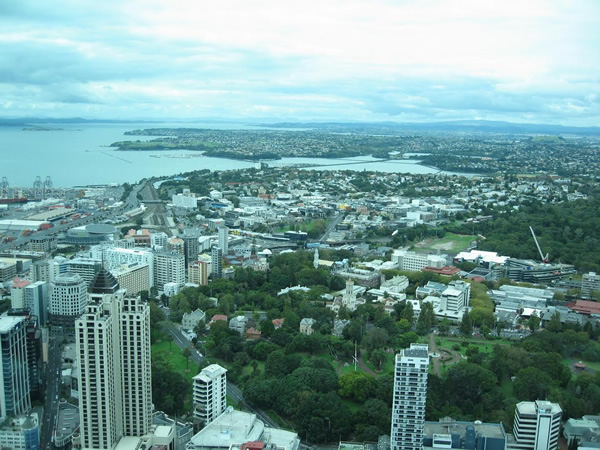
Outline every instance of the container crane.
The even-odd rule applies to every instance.
[[[532,227],[531,226],[529,227],[535,243],[540,256],[543,263],[549,263],[549,255],[548,253],[544,256],[536,236],[534,231]]]

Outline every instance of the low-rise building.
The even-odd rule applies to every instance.
[[[299,329],[300,333],[307,335],[311,335],[315,330],[313,328],[317,321],[311,318],[303,318],[300,323],[300,327]]]
[[[182,328],[186,330],[193,330],[197,326],[200,321],[205,321],[206,315],[201,309],[197,309],[190,313],[185,313],[182,318]]]
[[[232,318],[229,322],[229,328],[236,331],[242,335],[242,337],[245,333],[246,329],[246,325],[248,321],[248,318],[244,316],[237,316]]]

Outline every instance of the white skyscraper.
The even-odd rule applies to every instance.
[[[102,268],[90,288],[89,302],[84,313],[76,322],[76,348],[79,370],[78,384],[80,399],[80,428],[79,445],[85,449],[113,449],[123,436],[142,436],[150,431],[152,405],[149,307],[137,298],[125,298],[125,289],[120,289],[116,279]]]
[[[534,402],[521,402],[516,405],[513,428],[513,432],[516,442],[509,444],[507,448],[518,450],[554,450],[558,448],[558,443],[562,411],[560,405],[546,401],[538,400]]]
[[[423,445],[423,435],[427,389],[427,381],[429,364],[428,349],[427,344],[411,344],[410,349],[405,349],[400,353],[396,355],[395,362],[394,387],[392,411],[391,442],[391,450],[412,450],[421,449]]]
[[[29,381],[26,334],[26,318],[21,316],[2,316],[0,322],[0,422],[8,417],[28,412],[31,407],[31,402],[29,392]]]
[[[222,226],[218,228],[218,246],[221,250],[223,255],[227,255],[228,253],[228,238],[229,228],[225,226]]]
[[[185,265],[185,258],[183,254],[167,252],[163,252],[154,254],[154,285],[159,291],[163,291],[166,283],[175,283],[179,286],[183,286],[186,282]]]
[[[193,392],[194,418],[198,420],[204,421],[204,426],[215,420],[218,416],[224,412],[226,408],[226,369],[217,364],[213,364],[203,369],[198,375],[193,378]]]
[[[48,304],[49,319],[52,326],[58,326],[70,328],[74,326],[75,319],[83,313],[88,300],[87,291],[87,284],[79,274],[60,274],[50,283],[49,306]]]

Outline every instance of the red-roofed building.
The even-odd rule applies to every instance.
[[[218,321],[224,321],[227,323],[228,320],[226,315],[216,314],[214,315],[213,315],[209,323],[207,324],[210,326]]]
[[[253,441],[242,444],[241,449],[242,450],[263,450],[265,445],[263,442],[257,441]]]
[[[435,273],[445,277],[452,277],[459,274],[460,273],[460,269],[454,266],[445,266],[441,268],[429,267],[425,267],[421,270],[423,271]]]
[[[247,329],[245,333],[246,339],[251,340],[256,340],[260,339],[262,335],[260,331],[252,327],[251,327]]]
[[[584,314],[588,315],[595,314],[600,314],[600,303],[592,301],[584,300],[578,300],[574,302],[567,303],[567,307],[574,311]]]
[[[22,289],[31,284],[31,282],[27,280],[16,277],[15,277],[12,282],[12,286],[13,288]]]
[[[278,329],[282,327],[285,319],[283,318],[279,318],[277,319],[273,319],[272,322],[274,326],[275,329]]]

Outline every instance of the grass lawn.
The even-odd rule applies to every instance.
[[[176,343],[171,343],[172,354],[169,350],[169,341],[163,340],[151,345],[152,356],[162,353],[166,361],[168,361],[174,371],[181,373],[185,378],[192,382],[192,378],[198,373],[198,369],[195,363],[190,358],[189,365],[189,371],[186,372],[186,359],[183,355],[183,350],[178,347]]]
[[[463,250],[470,246],[471,242],[477,238],[473,235],[460,235],[452,233],[446,233],[444,237],[439,239],[434,239],[422,247],[415,248],[415,250],[425,250],[429,251],[434,250],[440,250],[458,252]]]

